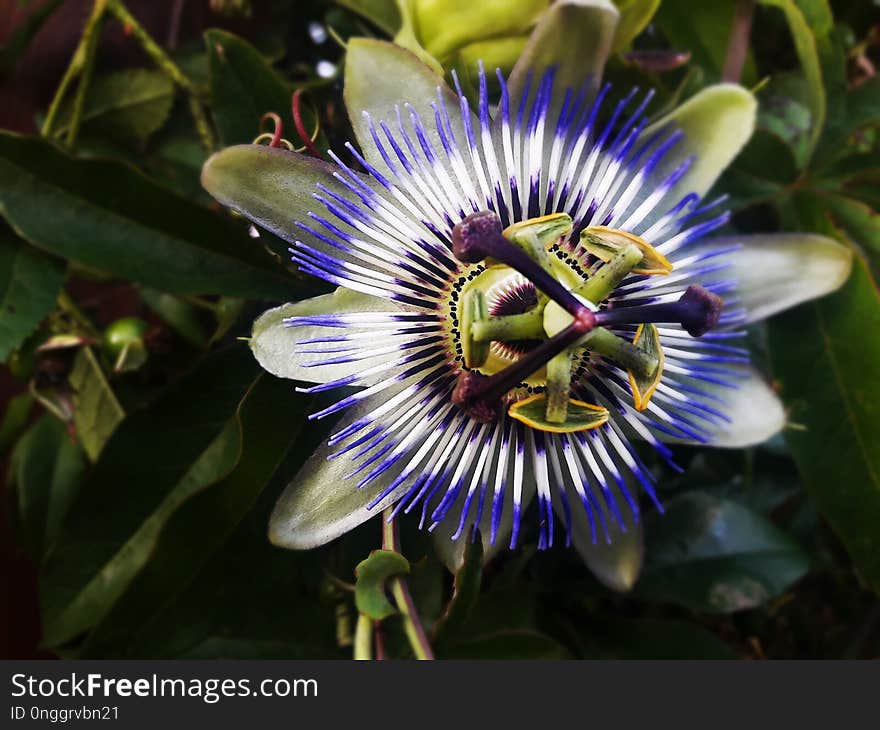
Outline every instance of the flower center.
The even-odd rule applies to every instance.
[[[460,262],[484,267],[470,272],[458,299],[458,336],[464,363],[452,400],[483,423],[497,419],[504,411],[538,430],[565,432],[593,429],[608,421],[607,409],[571,398],[572,379],[593,353],[609,358],[628,372],[636,409],[646,408],[663,372],[663,354],[655,322],[679,323],[693,336],[700,336],[718,323],[721,299],[699,286],[691,286],[678,301],[650,306],[615,309],[605,303],[614,290],[629,274],[666,275],[673,266],[647,242],[631,233],[602,227],[584,229],[578,245],[598,260],[590,276],[565,261],[573,226],[571,218],[563,213],[526,220],[503,230],[499,217],[489,210],[467,217],[453,228],[453,253]],[[633,341],[622,338],[606,327],[638,324]]]

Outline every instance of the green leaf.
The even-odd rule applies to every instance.
[[[454,581],[454,591],[443,615],[439,620],[434,632],[436,642],[442,642],[444,637],[450,634],[454,634],[461,626],[465,625],[478,599],[482,580],[483,548],[483,543],[481,539],[467,542],[464,552],[464,558],[463,563],[456,573]]]
[[[636,619],[590,617],[587,622],[588,627],[581,640],[588,658],[636,660],[719,659],[734,659],[739,657],[732,648],[714,634],[698,625],[682,621],[650,618]]]
[[[168,607],[205,577],[205,572],[213,570],[216,577],[208,584],[201,582],[202,590],[214,594],[227,577],[212,561],[234,538],[258,498],[298,439],[309,399],[298,395],[283,381],[262,374],[251,388],[237,412],[241,457],[231,472],[208,488],[198,490],[185,500],[162,527],[147,561],[121,597],[91,634],[81,653],[83,657],[131,656],[132,637],[161,633],[157,623],[172,618],[165,613]],[[273,592],[261,590],[262,570],[261,564],[252,564],[242,572],[241,592],[260,596],[260,602],[274,601]],[[209,604],[201,603],[202,611],[220,610]],[[319,622],[310,615],[304,622],[316,626]],[[296,611],[295,601],[291,599],[291,610]]]
[[[54,550],[48,557],[41,578],[45,642],[53,647],[69,641],[96,623],[110,607],[132,571],[122,566],[132,564],[135,568],[144,561],[144,553],[125,549],[130,540],[165,503],[201,455],[220,434],[257,375],[258,368],[246,348],[239,346],[215,353],[161,394],[149,407],[131,414],[108,442],[85,487],[66,520]],[[103,571],[116,560],[115,570]]]
[[[59,527],[74,497],[87,465],[82,449],[72,440],[64,424],[50,414],[45,414],[18,442],[11,457],[10,482],[16,494],[19,514],[18,519],[30,556],[38,564],[57,535]]]
[[[399,30],[401,23],[401,17],[396,0],[335,0],[336,3],[352,11],[371,22],[391,37]]]
[[[376,550],[371,553],[369,557],[359,563],[355,570],[357,581],[355,587],[355,603],[360,614],[365,615],[374,620],[382,620],[399,612],[386,597],[386,583],[393,576],[410,573],[410,563],[399,553],[387,550]]]
[[[72,620],[79,612],[91,610],[97,619],[114,604],[151,557],[161,531],[167,521],[181,505],[199,491],[214,483],[231,471],[240,457],[241,443],[240,423],[232,419],[180,479],[157,508],[128,538],[112,558],[91,578],[65,610],[65,619]]]
[[[616,6],[620,13],[620,18],[614,40],[613,51],[618,52],[626,49],[630,44],[648,24],[654,16],[661,4],[661,0],[614,0]]]
[[[315,555],[279,550],[268,542],[264,529],[275,495],[301,461],[304,449],[299,445],[296,429],[288,429],[283,420],[287,417],[276,410],[267,411],[264,416],[295,443],[279,469],[231,536],[214,544],[215,509],[219,510],[222,523],[224,501],[207,497],[221,484],[216,483],[190,497],[202,505],[190,513],[191,522],[173,523],[177,539],[164,527],[147,559],[127,587],[134,599],[128,611],[116,611],[114,621],[106,621],[92,635],[91,646],[82,648],[105,657],[162,658],[340,658],[336,642],[335,613],[325,602],[320,588],[325,575],[318,567]],[[187,561],[188,579],[177,581],[179,561]],[[193,554],[194,542],[199,550],[206,541],[210,557]],[[137,624],[135,630],[123,632],[129,619]],[[233,450],[238,459],[242,446],[238,442]],[[129,599],[124,593],[119,608]],[[117,633],[114,623],[124,629]],[[260,575],[255,580],[255,565]]]
[[[809,141],[805,158],[809,159],[823,131],[826,117],[826,96],[816,36],[831,29],[825,24],[825,16],[819,7],[825,3],[815,2],[804,2],[800,3],[795,0],[758,0],[761,4],[778,8],[785,14],[794,45],[808,86],[807,97],[812,115],[812,123]],[[814,23],[821,20],[823,24],[811,28],[810,20]]]
[[[73,418],[77,437],[90,459],[95,462],[105,444],[125,415],[123,410],[112,390],[91,348],[83,347],[78,352],[68,379],[73,392],[74,414]]]
[[[868,261],[875,280],[880,280],[880,214],[870,206],[852,198],[834,194],[826,199],[831,218],[847,235],[860,250]]]
[[[22,392],[10,398],[0,421],[0,458],[2,458],[22,430],[27,426],[31,410],[34,403],[34,397],[28,392]]]
[[[32,8],[23,21],[7,36],[3,45],[0,49],[0,74],[6,75],[11,73],[19,59],[27,49],[32,39],[61,4],[62,0],[48,0],[35,8]]]
[[[846,547],[863,576],[876,592],[880,592],[880,405],[880,387],[875,376],[880,370],[880,298],[864,261],[856,257],[852,278],[838,293],[774,319],[770,326],[770,346],[774,369],[793,422],[803,427],[786,433],[786,438],[811,496]]]
[[[773,135],[787,146],[798,168],[804,168],[809,159],[813,118],[810,106],[810,94],[809,85],[802,74],[782,74],[772,79],[760,92],[759,97],[760,103],[757,122],[758,129]],[[767,165],[765,156],[763,163],[764,172],[773,179],[788,182],[793,181],[796,175],[789,170],[784,178],[780,178],[782,171]]]
[[[145,140],[164,125],[170,114],[174,98],[174,83],[164,72],[146,69],[126,69],[95,78],[88,88],[82,114],[82,129],[123,139]],[[59,137],[65,133],[72,117],[73,103],[72,98],[61,110],[53,131],[54,136]]]
[[[809,558],[793,540],[765,518],[735,502],[693,491],[667,502],[665,515],[655,515],[646,525],[646,560],[642,576],[635,588],[636,595],[652,600],[674,603],[696,611],[727,613],[757,607],[786,590],[808,570]]]
[[[726,56],[730,31],[735,10],[736,0],[714,0],[710,2],[695,2],[691,0],[663,0],[653,20],[676,51],[690,51],[693,64],[704,69],[706,82],[716,82],[720,80]],[[743,82],[748,85],[753,84],[757,77],[754,60],[749,52],[743,74]]]
[[[170,294],[143,287],[140,293],[144,302],[183,339],[195,348],[201,349],[207,346],[208,338],[195,308],[182,299]]]
[[[102,271],[177,294],[224,294],[246,297],[285,299],[292,296],[294,282],[246,234],[244,227],[165,190],[125,164],[100,160],[74,159],[43,140],[0,132],[0,210],[19,235],[39,247]]]
[[[842,108],[830,120],[822,141],[822,147],[833,154],[839,152],[841,143],[845,141],[847,137],[859,129],[868,126],[880,124],[880,76],[875,76],[842,96],[838,103]]]
[[[0,224],[0,361],[5,361],[11,351],[17,348],[37,327],[43,319],[53,308],[64,277],[64,268],[59,261],[45,255],[23,242],[4,225]]]
[[[213,115],[222,144],[226,146],[252,142],[260,133],[260,118],[264,113],[273,112],[281,117],[283,124],[283,135],[294,142],[296,134],[291,113],[292,87],[270,66],[257,49],[241,38],[222,30],[210,30],[205,33],[205,42],[209,53],[210,71],[210,83]],[[304,120],[309,132],[313,128],[314,120]]]

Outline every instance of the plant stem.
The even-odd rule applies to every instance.
[[[399,575],[391,578],[390,585],[391,591],[403,619],[405,632],[416,658],[420,660],[429,660],[434,659],[434,654],[419,616],[405,579]],[[382,549],[396,552],[400,552],[399,537],[395,521],[390,519],[394,507],[388,507],[382,514]]]
[[[166,44],[169,49],[173,50],[178,46],[181,17],[185,0],[174,0],[171,11],[169,27]]]
[[[747,55],[755,5],[754,0],[738,0],[735,11],[730,34],[725,62],[722,73],[722,80],[728,82],[739,83]]]
[[[360,614],[358,620],[355,633],[353,655],[354,660],[372,660],[372,655],[373,621],[366,615]]]
[[[106,0],[108,11],[120,22],[131,31],[132,35],[159,68],[168,75],[170,79],[189,95],[189,107],[199,136],[203,144],[208,151],[213,151],[214,147],[213,134],[206,114],[199,97],[198,91],[192,82],[179,68],[163,49],[158,45],[137,20],[128,10],[122,0]]]
[[[57,89],[49,107],[41,129],[41,134],[45,137],[50,136],[61,107],[62,102],[71,84],[86,67],[88,46],[93,45],[92,57],[97,46],[96,42],[99,35],[96,31],[100,21],[106,8],[106,0],[96,0],[91,13],[84,27],[83,33]],[[82,81],[80,87],[84,96],[84,91]]]
[[[385,647],[384,636],[381,629],[381,622],[375,621],[373,626],[374,636],[375,660],[383,660],[387,659]]]
[[[67,131],[66,145],[70,148],[74,146],[81,125],[86,95],[94,68],[101,31],[103,27],[106,0],[96,0],[92,13],[85,27],[81,40],[83,57],[80,74],[79,82],[74,100],[72,113]]]
[[[60,309],[68,315],[74,322],[80,326],[86,335],[93,338],[100,339],[101,333],[86,315],[82,311],[66,291],[62,289],[58,296],[57,303]]]

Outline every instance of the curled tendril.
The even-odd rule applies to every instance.
[[[312,112],[315,119],[315,128],[311,135],[307,131],[303,122],[301,105],[302,101],[303,89],[297,89],[294,93],[292,99],[292,115],[298,135],[304,144],[303,150],[307,149],[310,154],[319,159],[323,157],[320,152],[314,144],[320,131],[320,123],[317,111],[312,106]]]
[[[311,135],[307,131],[302,116],[302,89],[293,92],[291,110],[297,133],[304,144],[300,147],[296,147],[288,140],[283,138],[283,123],[281,117],[276,112],[265,112],[260,119],[260,130],[268,119],[274,126],[273,131],[263,131],[254,139],[253,144],[265,144],[270,147],[283,148],[288,151],[303,152],[307,151],[313,156],[320,159],[321,155],[314,143],[320,132],[320,124],[317,111],[312,107],[311,111],[315,119],[315,127]]]
[[[260,119],[260,128],[262,129],[263,125],[266,120],[271,120],[274,124],[274,128],[272,132],[261,132],[253,142],[255,144],[259,144],[268,143],[267,146],[276,148],[282,147],[289,151],[293,151],[295,147],[287,140],[282,138],[283,128],[283,123],[279,115],[273,112],[266,112]]]

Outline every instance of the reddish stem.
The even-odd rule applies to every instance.
[[[283,123],[279,115],[273,112],[267,112],[262,115],[260,121],[260,127],[262,128],[262,123],[268,119],[274,122],[274,129],[272,134],[272,138],[268,146],[271,147],[279,147],[283,131]]]
[[[302,89],[297,89],[294,93],[292,99],[292,115],[297,132],[304,145],[311,155],[319,159],[323,159],[321,153],[315,146],[305,126],[302,118],[301,107]]]
[[[747,55],[755,5],[753,0],[738,0],[735,11],[730,34],[726,58],[722,74],[722,80],[734,83],[739,83]]]

